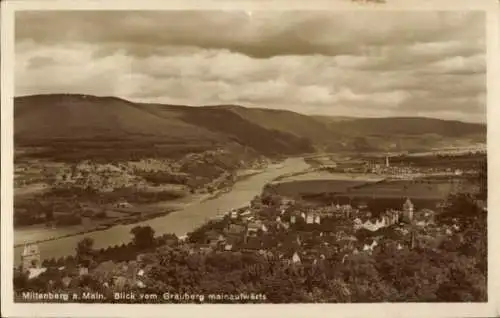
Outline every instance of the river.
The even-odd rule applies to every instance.
[[[162,217],[127,225],[118,225],[102,231],[97,231],[38,243],[42,260],[53,258],[58,258],[74,254],[77,243],[85,237],[93,238],[94,242],[94,247],[98,249],[129,242],[132,238],[129,230],[138,225],[148,225],[152,227],[157,235],[172,233],[181,236],[204,224],[207,220],[227,211],[247,205],[255,196],[260,194],[265,184],[282,175],[302,171],[310,166],[301,158],[289,158],[279,165],[274,165],[269,167],[261,173],[249,177],[236,183],[229,192],[225,193],[214,199],[196,203]],[[22,246],[14,248],[14,261],[17,266],[21,260]]]

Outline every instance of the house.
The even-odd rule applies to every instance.
[[[246,211],[241,213],[240,216],[250,216],[251,215],[251,211],[250,210],[246,210]]]
[[[372,231],[377,231],[379,228],[375,222],[372,222],[372,219],[368,219],[362,224],[362,228],[374,232]]]
[[[247,236],[253,236],[257,235],[258,231],[262,229],[262,225],[261,222],[252,222],[247,225],[247,229],[246,230]]]
[[[223,235],[215,231],[210,231],[205,234],[205,243],[212,247],[216,247],[217,246],[221,243],[225,241],[225,239]]]
[[[89,269],[86,267],[80,267],[79,270],[79,276],[84,276],[89,274]]]
[[[355,231],[360,229],[363,228],[363,221],[358,217],[353,220],[353,227]]]
[[[317,210],[316,214],[321,217],[323,218],[326,217],[331,217],[335,215],[337,211],[335,207],[327,207]]]
[[[230,213],[230,218],[233,219],[237,219],[238,217],[238,212],[236,210],[232,210]]]
[[[308,213],[306,216],[305,221],[306,219],[306,224],[313,224],[314,222],[314,214],[312,213]]]
[[[399,211],[390,209],[392,210],[387,211],[386,213],[389,218],[389,223],[391,224],[395,224],[399,223],[400,214]]]
[[[378,230],[387,226],[386,218],[382,217],[376,218],[370,218],[367,217],[363,218],[357,218],[354,220],[354,224],[353,226],[354,230],[358,230],[363,229],[373,232],[378,231]]]
[[[376,240],[374,240],[370,243],[372,244],[366,244],[366,242],[363,246],[363,251],[371,253],[378,244]]]
[[[422,226],[420,227],[431,225],[429,224],[434,224],[435,220],[435,212],[429,209],[423,209],[414,213],[414,221],[417,226]]]
[[[375,221],[375,227],[377,230],[383,228],[387,226],[386,219],[387,218],[382,217],[381,218],[377,218]]]
[[[340,206],[338,204],[337,207],[338,211],[346,217],[348,218],[356,212],[356,210],[349,204],[345,204]]]
[[[316,215],[314,219],[314,223],[319,224],[321,223],[321,219],[319,215]]]
[[[115,208],[132,208],[132,205],[129,203],[125,201],[120,201],[122,202],[118,202],[115,204]]]
[[[33,279],[39,276],[47,270],[47,268],[43,268],[37,267],[39,268],[29,268],[28,271],[28,280]]]

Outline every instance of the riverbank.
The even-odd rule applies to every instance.
[[[231,192],[232,186],[219,189],[210,194],[205,194],[191,197],[187,202],[183,199],[184,202],[168,201],[151,204],[147,207],[154,207],[167,210],[144,214],[134,217],[130,217],[122,219],[113,220],[109,220],[95,224],[89,225],[81,225],[62,228],[48,228],[44,225],[37,225],[19,229],[15,229],[15,231],[14,248],[21,247],[27,244],[38,244],[44,242],[52,241],[68,237],[86,234],[94,232],[107,230],[116,226],[137,223],[165,216],[173,212],[181,210],[192,204],[200,203],[206,201],[215,199],[226,193]],[[235,182],[239,182],[256,175],[265,171],[264,168],[259,170],[244,170],[237,175]],[[22,233],[24,231],[29,233]]]
[[[177,210],[171,209],[173,210],[165,211],[161,212],[151,213],[147,215],[134,218],[128,218],[115,221],[111,223],[98,224],[87,229],[82,230],[72,229],[61,229],[62,231],[67,230],[71,232],[67,234],[60,234],[56,236],[52,236],[44,239],[34,240],[25,241],[21,243],[15,243],[14,248],[22,247],[27,244],[37,244],[45,242],[52,241],[68,237],[91,233],[94,232],[107,230],[115,226],[122,225],[131,224],[156,218],[168,215],[168,214]]]
[[[165,205],[167,210],[143,214],[133,217],[129,217],[121,219],[109,220],[88,226],[82,225],[74,226],[63,228],[48,228],[44,225],[31,226],[30,228],[24,228],[19,230],[36,231],[33,235],[26,235],[22,238],[18,238],[22,233],[15,233],[14,248],[21,247],[27,244],[38,244],[44,242],[52,241],[68,237],[92,233],[94,232],[107,230],[116,226],[132,224],[150,220],[168,215],[169,214],[176,211],[181,210],[191,204],[195,204],[201,202],[214,199],[220,195],[230,190],[228,189],[221,189],[215,194],[210,195],[192,196],[196,198],[186,203],[178,203],[169,201],[152,204],[158,206]],[[26,239],[26,236],[31,237],[43,237],[38,239]],[[53,229],[56,234],[50,233]],[[174,208],[175,204],[178,206]]]
[[[225,192],[214,198],[194,203],[161,217],[126,225],[117,225],[107,229],[84,234],[73,235],[44,242],[38,244],[42,260],[46,259],[57,258],[73,255],[78,242],[85,237],[93,238],[95,248],[104,248],[129,242],[131,238],[130,231],[134,226],[151,226],[157,235],[172,234],[179,236],[185,235],[203,224],[209,219],[218,215],[223,211],[227,211],[245,206],[257,195],[260,195],[265,184],[283,174],[302,171],[309,167],[302,158],[292,158],[282,163],[283,167],[277,170],[272,164],[261,172],[244,178],[234,184],[229,192]],[[14,260],[17,265],[21,261],[22,246],[14,248]]]

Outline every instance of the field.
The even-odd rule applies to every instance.
[[[323,171],[312,171],[310,172],[298,174],[281,179],[280,178],[280,182],[303,181],[345,181],[360,182],[364,183],[369,182],[378,182],[384,179],[379,175],[370,174],[348,173],[331,173]]]
[[[291,181],[272,184],[270,187],[273,191],[280,195],[293,197],[313,194],[326,193],[344,193],[351,188],[365,185],[368,181],[360,180],[303,180],[299,181]]]
[[[301,180],[277,183],[269,187],[278,194],[288,196],[317,197],[323,194],[328,195],[333,195],[351,198],[365,198],[396,199],[409,197],[413,200],[417,199],[434,202],[443,200],[447,198],[449,194],[460,191],[465,191],[472,192],[473,190],[467,182],[463,182],[456,180],[449,180],[440,178],[432,179],[428,178],[420,180],[384,180],[376,181],[362,180],[360,178],[352,180]]]
[[[442,181],[436,182],[428,181],[430,182],[418,182],[406,180],[397,180],[395,181],[389,181],[368,185],[354,189],[350,189],[346,194],[350,196],[367,196],[387,198],[396,197],[405,197],[427,199],[444,199],[451,193],[459,189],[458,188],[457,184],[453,182]]]

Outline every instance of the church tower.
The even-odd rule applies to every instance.
[[[41,261],[40,252],[37,244],[26,244],[24,247],[22,255],[21,254],[22,266],[23,270],[28,270],[31,268],[40,268],[41,264]]]
[[[403,211],[404,215],[406,215],[409,221],[412,222],[413,220],[414,205],[413,204],[409,198],[408,197],[406,201],[403,205]]]

